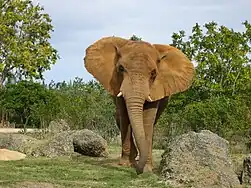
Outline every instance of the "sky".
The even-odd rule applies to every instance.
[[[92,75],[88,73],[84,67],[83,59],[85,55],[85,49],[94,42],[103,37],[116,35],[120,37],[129,38],[134,34],[151,43],[171,44],[171,35],[175,32],[183,30],[189,35],[193,26],[197,23],[203,25],[211,21],[215,21],[220,25],[224,25],[237,31],[243,31],[244,28],[241,23],[246,20],[251,21],[251,15],[250,11],[251,5],[251,0],[209,0],[205,1],[199,0],[177,0],[175,1],[161,0],[107,0],[32,0],[44,7],[44,11],[50,15],[54,29],[51,40],[52,46],[58,50],[60,57],[56,64],[51,67],[51,70],[44,72],[46,84],[52,80],[57,82],[73,80],[76,76],[82,78],[86,81],[93,79]]]

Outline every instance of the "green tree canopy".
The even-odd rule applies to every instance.
[[[197,88],[203,89],[214,92],[226,92],[232,95],[238,91],[247,89],[250,85],[251,81],[250,55],[251,49],[251,26],[246,20],[243,24],[245,28],[245,32],[238,32],[224,26],[220,26],[215,22],[210,22],[203,25],[204,29],[197,23],[192,29],[192,36],[186,36],[184,31],[180,31],[172,35],[173,41],[172,45],[182,50],[193,61],[198,65],[196,69],[197,75],[194,86],[198,86]]]
[[[50,69],[50,65],[55,64],[57,59],[59,58],[57,50],[52,47],[49,41],[51,32],[54,30],[49,15],[43,12],[44,9],[39,4],[35,5],[29,0],[11,0],[5,1],[1,0],[0,3],[0,87],[2,87],[7,78],[11,77],[17,80],[24,79],[22,78],[31,79],[33,78],[41,80],[43,71]]]

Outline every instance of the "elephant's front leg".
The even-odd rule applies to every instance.
[[[128,115],[124,100],[122,97],[117,99],[117,104],[116,102],[118,112],[117,113],[118,117],[119,115],[119,122],[121,134],[122,148],[121,159],[120,157],[119,165],[126,166],[133,166],[135,163],[135,159],[137,155],[137,150],[134,143],[132,135],[132,130],[130,124]]]
[[[153,134],[153,129],[156,116],[159,104],[157,100],[156,102],[150,102],[152,103],[147,102],[145,103],[144,108],[144,128],[146,136],[146,138],[149,144],[149,148],[148,159],[146,164],[144,168],[144,172],[151,172],[153,168],[152,154],[152,150]]]

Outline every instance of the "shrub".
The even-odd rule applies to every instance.
[[[15,84],[7,84],[5,88],[1,90],[1,96],[0,101],[2,110],[10,116],[8,118],[9,122],[23,125],[26,127],[40,127],[41,123],[45,121],[48,122],[54,118],[59,111],[60,107],[59,101],[56,95],[51,91],[47,89],[42,85],[40,83],[36,83],[31,81],[21,81]]]
[[[165,127],[165,136],[170,139],[174,136],[181,134],[190,130],[198,132],[199,131],[205,129],[209,130],[225,138],[230,140],[235,135],[240,135],[248,137],[247,133],[251,123],[250,108],[247,102],[242,97],[228,98],[224,96],[218,97],[212,97],[208,99],[201,101],[193,102],[187,105],[182,109],[176,112],[172,113],[167,113],[168,109],[166,110],[158,123],[158,126]]]

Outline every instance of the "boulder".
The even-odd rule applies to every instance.
[[[80,130],[73,133],[73,141],[74,151],[83,155],[95,157],[104,157],[108,156],[108,152],[107,150],[108,146],[107,145],[107,141],[104,139],[99,135],[89,130],[85,129],[84,130]]]
[[[229,154],[229,145],[228,141],[209,131],[204,130],[198,133],[192,132],[178,136],[169,142],[166,151],[162,155],[162,159],[160,165],[160,169],[162,178],[173,187],[214,188],[236,188],[240,186],[239,180],[232,167],[232,163]]]
[[[13,160],[20,160],[25,158],[27,156],[24,154],[16,151],[12,151],[7,149],[0,149],[0,160],[6,161]]]
[[[35,157],[42,156],[51,158],[60,156],[64,156],[72,154],[74,151],[73,144],[73,140],[72,135],[70,135],[68,131],[66,131],[56,134],[52,137],[51,138],[38,141],[37,144],[32,147],[32,152],[29,154]]]
[[[245,158],[243,162],[243,167],[240,178],[241,184],[246,185],[247,185],[251,186],[251,154]]]
[[[108,155],[107,148],[107,141],[97,134],[89,130],[85,129],[81,130],[64,131],[59,133],[56,133],[54,136],[47,140],[42,140],[40,141],[33,147],[31,155],[36,157],[40,156],[51,157],[49,158],[60,156],[68,156],[74,153],[75,152],[88,156],[103,157]]]
[[[62,119],[58,119],[58,120],[51,121],[48,127],[49,132],[56,133],[58,133],[64,131],[69,131],[70,129],[70,127],[66,121]]]
[[[0,134],[0,148],[3,148],[18,151],[25,154],[29,156],[33,156],[37,157],[40,156],[51,157],[49,158],[60,156],[68,156],[76,152],[83,155],[89,156],[100,157],[104,157],[108,155],[108,148],[106,140],[99,135],[87,129],[82,130],[62,131],[63,132],[54,133],[49,137],[45,139],[39,140],[29,136],[22,134],[4,133]]]
[[[0,148],[4,148],[17,151],[24,153],[28,152],[29,148],[30,150],[30,145],[34,144],[34,143],[38,140],[34,138],[23,134],[9,133],[0,133]]]

